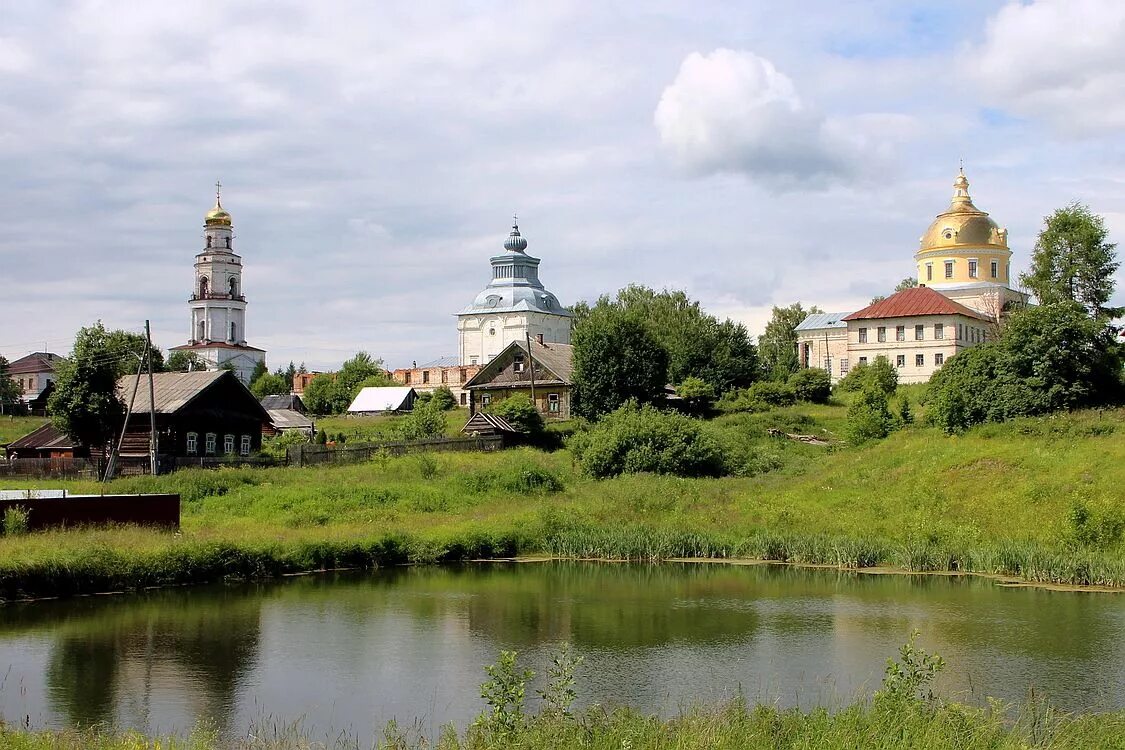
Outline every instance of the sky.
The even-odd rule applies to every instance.
[[[203,248],[203,221],[219,178],[244,266],[248,343],[266,349],[271,369],[292,361],[327,370],[362,349],[397,367],[457,353],[455,315],[489,282],[489,257],[501,250],[515,212],[545,284],[566,305],[632,284],[685,290],[710,312],[761,333],[773,305],[814,304],[831,311],[855,310],[915,272],[912,256],[926,227],[948,204],[960,159],[977,205],[1010,231],[1014,273],[1025,269],[1045,215],[1075,200],[1105,217],[1114,241],[1125,241],[1125,7],[1119,0],[1038,0],[1027,2],[873,0],[570,2],[288,2],[280,0],[168,3],[2,1],[0,21],[0,354],[12,359],[43,348],[66,355],[78,328],[101,319],[107,327],[139,331],[150,318],[156,344],[164,349],[187,342],[194,255]]]

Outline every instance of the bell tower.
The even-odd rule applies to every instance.
[[[221,205],[221,183],[216,182],[216,204],[204,217],[203,249],[195,256],[193,289],[189,298],[190,327],[188,344],[175,349],[195,351],[205,362],[208,370],[229,364],[244,382],[248,380],[256,362],[264,358],[264,351],[247,345],[245,325],[247,304],[242,281],[242,258],[234,252],[231,215]]]

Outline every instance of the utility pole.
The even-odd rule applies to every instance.
[[[530,376],[531,390],[531,402],[538,412],[538,409],[535,398],[535,385],[534,360],[531,349],[531,341],[529,332],[525,332],[528,357],[528,364]]]
[[[110,455],[102,481],[109,481],[113,477],[117,457],[120,453],[133,409],[135,399],[139,386],[141,375],[144,369],[145,359],[147,357],[149,345],[146,338],[146,346],[144,352],[138,361],[138,367],[121,434],[118,440],[116,448]]]
[[[149,447],[151,475],[155,476],[157,472],[157,440],[155,419],[154,383],[152,357],[152,345],[149,319],[145,321],[146,351],[148,370],[150,405],[150,436]]]

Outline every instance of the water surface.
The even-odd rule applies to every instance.
[[[434,729],[445,722],[464,724],[480,711],[481,669],[503,649],[515,649],[541,675],[559,644],[568,640],[585,659],[577,677],[580,701],[670,714],[691,703],[720,701],[735,695],[787,705],[838,705],[877,687],[886,661],[917,627],[921,645],[944,656],[949,666],[937,685],[942,694],[981,703],[986,695],[1019,702],[1032,687],[1069,711],[1125,708],[1125,596],[1001,587],[985,579],[860,574],[786,567],[677,564],[643,565],[553,562],[416,568],[302,577],[264,584],[160,590],[132,596],[94,597],[0,607],[0,717],[44,728],[105,722],[152,732],[184,731],[208,716],[226,733],[245,733],[252,724],[301,720],[314,731],[344,730],[366,736],[392,718]]]

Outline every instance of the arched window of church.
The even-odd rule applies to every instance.
[[[201,277],[199,283],[199,293],[200,297],[206,297],[208,293],[209,283],[207,277]]]
[[[206,247],[211,249],[212,245],[212,240],[213,240],[212,236],[208,235],[206,238]]]
[[[229,293],[232,297],[236,297],[238,295],[237,286],[237,281],[235,277],[231,277],[229,280]]]
[[[198,323],[198,339],[202,341],[206,336],[206,324],[204,320],[200,320]]]
[[[226,236],[225,241],[225,245],[228,250],[231,246],[231,238]]]
[[[233,321],[230,325],[230,341],[234,342],[237,340],[236,335],[236,325]]]

